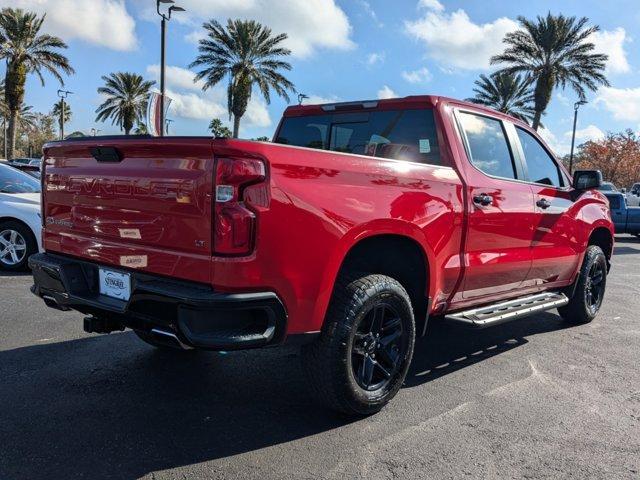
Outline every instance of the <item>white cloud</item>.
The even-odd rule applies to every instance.
[[[563,156],[570,153],[572,130],[565,131],[561,138],[559,138],[547,128],[541,128],[537,131],[554,153],[559,156]],[[605,134],[600,128],[590,123],[587,127],[576,130],[575,143],[576,147],[579,145],[588,141],[597,141],[605,138]]]
[[[168,117],[176,116],[183,118],[201,120],[209,120],[226,115],[226,109],[219,103],[202,95],[194,93],[180,93],[167,88],[167,96],[172,99],[169,109]]]
[[[322,48],[348,50],[356,47],[350,37],[352,28],[346,13],[336,4],[335,0],[242,0],[231,2],[227,0],[181,0],[180,4],[188,10],[181,16],[199,27],[204,19],[216,18],[224,24],[227,18],[254,19],[271,28],[274,34],[287,33],[289,38],[283,43],[292,50],[293,55],[302,58],[310,56],[315,50]],[[187,35],[187,40],[196,41],[204,36],[200,29]]]
[[[542,127],[538,129],[538,133],[543,139],[547,145],[556,155],[560,157],[565,155],[569,153],[570,147],[569,142],[565,141],[560,141],[549,129]]]
[[[126,51],[136,48],[137,40],[135,33],[135,19],[128,13],[124,0],[10,0],[1,0],[0,7],[21,8],[41,14],[46,13],[45,26],[46,32],[60,37],[67,42],[76,39],[102,46],[115,50]]]
[[[245,126],[260,127],[267,127],[271,126],[272,122],[268,111],[267,106],[263,100],[256,96],[252,96],[245,115],[243,118]]]
[[[565,106],[569,106],[571,103],[571,102],[568,97],[564,95],[561,91],[558,91],[556,95],[557,100],[563,105]]]
[[[575,135],[576,141],[576,145],[587,141],[595,141],[603,139],[605,137],[605,133],[595,125],[591,124],[586,127],[581,129],[577,129]],[[568,131],[564,133],[565,138],[570,139],[572,135],[572,131]]]
[[[603,105],[613,116],[615,120],[638,122],[640,121],[640,87],[634,88],[601,87],[598,92],[599,93],[594,102],[597,105]]]
[[[313,95],[309,95],[309,98],[304,100],[303,104],[308,105],[335,103],[340,101],[340,98],[334,95],[325,96]]]
[[[174,88],[190,90],[201,91],[204,84],[204,81],[194,82],[194,72],[190,71],[190,70],[175,66],[167,66],[165,70],[165,80],[167,85]],[[147,66],[146,70],[148,74],[159,81],[160,69],[160,65],[156,64]]]
[[[383,63],[385,61],[386,55],[384,52],[374,52],[367,55],[365,63],[369,66],[374,66],[377,64]]]
[[[504,16],[489,23],[479,24],[472,22],[467,13],[461,9],[449,14],[444,12],[440,9],[433,11],[433,7],[423,17],[415,21],[405,21],[405,29],[407,33],[425,44],[428,56],[448,66],[464,69],[489,69],[491,56],[502,52],[504,48],[502,41],[506,33],[516,30],[519,25],[514,21]]]
[[[201,90],[202,82],[193,83],[194,72],[177,66],[167,66],[166,72],[167,94],[172,100],[169,109],[168,116],[189,119],[208,121],[214,118],[228,119],[226,89],[222,84],[206,91]],[[267,106],[257,93],[252,96],[241,124],[244,127],[269,127],[272,123]],[[148,65],[146,70],[149,77],[157,81],[159,77],[159,65]]]
[[[437,0],[420,0],[418,4],[419,7],[425,8],[440,12],[444,10],[444,6]]]
[[[357,4],[358,3],[361,6],[364,11],[373,21],[378,27],[383,27],[384,25],[379,19],[376,12],[375,11],[371,6],[369,2],[365,0],[358,0]]]
[[[631,69],[626,57],[626,53],[624,49],[624,44],[629,41],[626,36],[626,32],[624,28],[618,28],[612,31],[602,31],[594,33],[590,40],[594,43],[594,47],[595,52],[608,55],[608,59],[606,67],[608,73],[628,73]]]
[[[412,71],[403,71],[401,74],[406,81],[410,83],[426,83],[432,79],[432,75],[430,71],[425,67]]]
[[[385,85],[377,92],[377,97],[380,99],[384,99],[395,98],[398,96],[389,86]]]

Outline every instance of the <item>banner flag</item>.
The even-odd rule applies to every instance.
[[[160,112],[161,98],[161,94],[157,92],[151,92],[148,99],[146,123],[148,134],[152,136],[159,136],[162,131],[163,126],[160,125],[161,117]],[[165,119],[171,100],[171,99],[165,95],[164,101]]]

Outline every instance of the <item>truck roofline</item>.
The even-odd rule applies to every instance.
[[[440,103],[449,103],[461,107],[470,107],[478,110],[482,110],[493,115],[497,115],[509,120],[516,124],[530,128],[530,126],[521,120],[483,105],[467,101],[444,96],[434,95],[412,95],[398,98],[366,100],[342,102],[319,104],[298,105],[288,106],[283,113],[283,117],[293,117],[309,115],[331,113],[339,111],[345,112],[367,110],[387,110],[401,108],[423,108],[425,107],[434,108]]]

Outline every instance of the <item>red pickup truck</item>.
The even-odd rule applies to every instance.
[[[578,171],[572,179],[535,132],[523,122],[477,105],[437,96],[416,96],[399,99],[288,107],[271,143],[223,139],[175,137],[109,137],[67,140],[46,145],[43,172],[43,241],[46,252],[30,257],[35,283],[31,290],[53,308],[83,312],[85,331],[104,333],[131,327],[143,341],[161,348],[228,350],[302,343],[302,357],[317,396],[333,408],[353,414],[370,414],[382,408],[400,389],[412,358],[415,336],[425,334],[428,319],[444,319],[471,327],[485,327],[556,307],[567,322],[590,322],[601,307],[613,244],[613,227],[606,198],[595,189],[603,182],[599,171]]]

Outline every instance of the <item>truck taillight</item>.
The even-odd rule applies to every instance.
[[[262,205],[253,205],[252,198],[262,199],[260,195],[250,195],[251,189],[263,183],[266,177],[265,166],[261,160],[242,158],[218,158],[216,162],[215,180],[214,235],[213,233],[214,253],[218,255],[247,255],[253,251],[255,241],[256,219],[256,208],[250,208]]]

